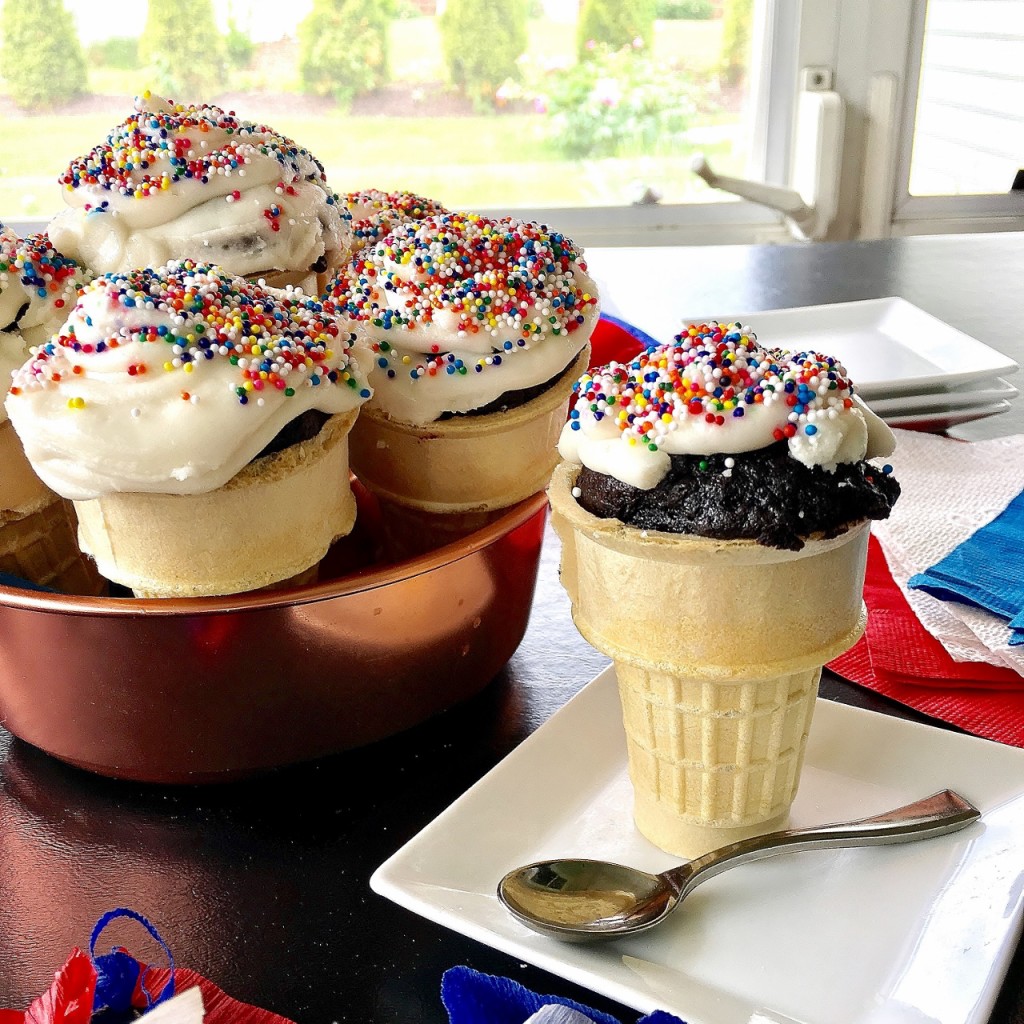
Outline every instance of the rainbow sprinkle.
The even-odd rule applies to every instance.
[[[78,263],[55,250],[46,234],[42,233],[20,238],[0,223],[0,293],[14,281],[21,285],[29,299],[50,300],[57,311],[62,310],[73,300],[75,293],[87,280],[87,273]]]
[[[154,346],[152,359],[129,364],[127,374],[133,377],[156,371],[194,373],[209,361],[225,359],[238,369],[237,400],[243,405],[263,391],[273,389],[291,398],[299,387],[346,386],[357,391],[361,398],[368,398],[371,392],[351,368],[348,350],[354,337],[314,299],[299,292],[270,292],[209,265],[180,260],[158,269],[145,269],[99,277],[81,292],[83,298],[104,290],[120,313],[115,327],[105,330],[103,341],[82,342],[76,335],[74,324],[32,352],[34,357],[20,372],[11,393],[17,395],[29,387],[44,387],[61,379],[50,360],[60,349],[72,361],[74,374],[87,374],[70,353],[96,354],[135,342]],[[76,309],[88,327],[93,326],[81,301]],[[153,309],[166,314],[159,325],[154,324]],[[181,397],[191,398],[186,389]]]
[[[408,191],[386,192],[374,188],[345,194],[338,198],[343,215],[346,211],[350,217],[356,246],[361,247],[379,240],[400,224],[411,221],[421,221],[429,217],[444,215],[449,212],[442,204]],[[371,211],[368,216],[364,213],[367,209]]]
[[[327,186],[323,166],[310,152],[266,126],[246,121],[213,105],[185,105],[153,98],[147,91],[136,102],[136,112],[110,132],[105,141],[86,154],[73,160],[58,180],[69,192],[83,187],[105,190],[122,196],[143,199],[157,195],[184,180],[205,184],[215,176],[241,175],[254,158],[273,157],[281,164],[286,180],[281,187],[304,178]],[[228,135],[228,140],[211,149],[200,149],[199,142],[211,131]],[[103,203],[85,208],[100,213],[107,205]],[[166,109],[148,110],[147,105]]]
[[[784,426],[774,427],[773,436],[776,441],[794,437],[800,429],[811,437],[819,430],[811,420],[822,413],[830,416],[853,407],[853,387],[838,359],[811,352],[793,354],[758,346],[755,333],[739,324],[708,323],[690,326],[675,337],[673,344],[649,348],[626,365],[614,363],[583,376],[576,384],[577,399],[570,415],[571,427],[579,431],[581,414],[589,414],[596,422],[609,417],[625,439],[655,451],[667,445],[673,432],[689,420],[700,419],[711,427],[728,428],[730,421],[742,419],[751,408],[783,402],[789,409]]]
[[[343,270],[325,296],[325,308],[363,322],[391,337],[374,342],[379,364],[392,378],[403,367],[412,379],[444,373],[461,374],[502,365],[502,360],[549,337],[568,337],[596,313],[597,298],[591,289],[581,251],[566,237],[541,225],[509,218],[493,219],[461,213],[427,217],[423,221],[401,224],[377,244],[366,247]],[[416,335],[426,325],[435,324],[441,312],[454,323],[444,348]],[[478,335],[490,336],[490,353],[467,361],[457,353],[472,346],[459,346],[460,339]],[[402,299],[398,309],[389,300],[388,292]],[[415,361],[408,350],[423,354]]]

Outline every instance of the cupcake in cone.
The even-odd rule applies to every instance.
[[[340,195],[339,201],[343,214],[347,214],[350,219],[352,242],[352,255],[367,246],[377,242],[400,224],[449,213],[443,205],[433,200],[408,191],[386,192],[375,188]]]
[[[371,394],[366,378],[369,352],[359,359],[352,326],[324,313],[320,303],[300,292],[275,292],[192,261],[174,261],[163,267],[98,278],[82,291],[66,326],[15,373],[6,408],[36,472],[52,489],[75,502],[82,548],[92,555],[103,575],[145,596],[195,596],[235,593],[280,584],[314,568],[335,539],[351,531],[356,511],[348,475],[347,436],[360,406]]]
[[[219,266],[230,273],[281,288],[291,285],[316,296],[352,245],[350,223],[327,184],[322,166],[310,152],[266,126],[248,122],[213,105],[183,105],[146,93],[135,101],[135,111],[88,154],[73,160],[60,178],[68,208],[50,223],[49,234],[59,249],[101,273],[121,273],[185,258]]]
[[[69,504],[48,488],[32,471],[4,408],[0,405],[0,573],[63,592],[95,595],[102,590],[102,581],[79,551],[75,533],[74,514]],[[77,290],[88,278],[84,269],[54,250],[45,234],[22,238],[0,223],[0,375],[5,393],[12,374],[28,358],[30,345],[41,342],[62,323],[73,306]]]
[[[894,441],[889,429],[855,398],[843,366],[815,353],[788,354],[761,348],[747,328],[713,323],[689,328],[671,345],[650,349],[627,365],[613,364],[583,376],[558,448],[563,457],[550,486],[553,523],[563,542],[561,577],[572,601],[574,621],[586,640],[614,659],[622,703],[637,828],[653,842],[671,853],[689,857],[783,824],[797,789],[822,665],[853,645],[864,630],[863,583],[869,520],[886,517],[900,490],[890,474],[865,460],[891,453]]]
[[[377,357],[375,393],[352,433],[352,462],[355,473],[379,497],[383,530],[391,557],[416,554],[466,535],[510,506],[545,488],[558,457],[555,449],[573,383],[588,363],[589,337],[598,316],[597,294],[580,252],[567,238],[542,226],[510,219],[493,220],[470,214],[450,214],[404,223],[363,251],[344,269],[325,298],[325,306],[364,323]]]

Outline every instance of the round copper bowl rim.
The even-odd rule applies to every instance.
[[[453,563],[487,546],[500,537],[521,526],[547,506],[547,493],[540,491],[510,508],[502,515],[466,537],[418,556],[394,563],[370,566],[341,577],[280,590],[266,590],[230,595],[189,598],[122,598],[78,596],[21,588],[0,584],[0,605],[56,614],[120,617],[147,616],[204,615],[255,609],[272,609],[286,606],[312,603],[364,591],[368,591],[429,572],[441,565]]]

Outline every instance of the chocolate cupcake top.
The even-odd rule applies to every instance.
[[[499,396],[541,384],[560,374],[584,347],[598,317],[598,298],[581,252],[568,238],[541,225],[509,218],[493,219],[457,212],[405,223],[362,251],[342,271],[325,297],[325,306],[365,324],[380,366],[372,405],[398,420],[415,424],[431,423],[446,413],[469,412],[494,402]]]
[[[575,404],[559,441],[559,452],[567,462],[580,464],[573,493],[582,508],[601,518],[614,518],[639,529],[725,539],[750,539],[769,546],[799,550],[809,536],[835,536],[857,520],[886,518],[900,491],[889,467],[875,467],[865,459],[890,454],[895,444],[891,430],[857,399],[844,367],[836,359],[813,352],[790,353],[761,347],[749,327],[712,322],[688,327],[669,345],[651,347],[627,364],[611,363],[579,379]]]
[[[201,493],[222,485],[262,451],[287,424],[313,409],[329,414],[351,411],[371,396],[366,374],[372,360],[354,325],[324,312],[320,302],[299,292],[266,289],[207,265],[177,260],[159,268],[100,277],[83,289],[66,324],[15,373],[6,410],[38,475],[56,492],[78,501],[113,491]]]
[[[146,93],[135,100],[135,111],[90,152],[73,160],[60,177],[70,209],[55,218],[48,231],[58,248],[99,272],[122,272],[185,257],[222,266],[229,272],[249,276],[271,271],[304,271],[326,268],[338,253],[350,249],[350,227],[326,181],[322,165],[309,151],[269,127],[244,120],[211,104],[184,105]]]
[[[576,400],[558,447],[563,457],[643,489],[653,488],[668,471],[672,454],[703,455],[751,452],[785,440],[790,455],[800,463],[834,469],[837,464],[890,454],[895,444],[890,429],[858,400],[843,365],[832,357],[812,352],[791,353],[762,347],[748,326],[712,323],[688,326],[671,344],[649,348],[627,364],[612,363],[583,376],[576,384]]]

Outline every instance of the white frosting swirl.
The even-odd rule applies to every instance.
[[[419,221],[431,216],[443,215],[449,212],[443,205],[436,201],[408,191],[388,192],[377,189],[368,189],[343,194],[339,197],[343,213],[347,212],[352,222],[353,252],[379,240],[399,224],[411,221]]]
[[[323,167],[312,154],[270,128],[243,120],[213,105],[181,105],[146,93],[135,101],[136,111],[88,154],[73,161],[61,177],[69,209],[53,219],[48,232],[58,248],[101,273],[122,272],[183,257],[216,264],[235,274],[254,276],[264,272],[326,270],[351,244],[351,229],[325,179]]]
[[[688,327],[670,344],[645,351],[627,365],[613,363],[584,375],[576,385],[577,399],[557,446],[563,458],[642,489],[653,489],[669,471],[671,454],[702,455],[750,452],[787,439],[790,455],[804,464],[834,471],[837,465],[892,453],[895,442],[890,429],[856,397],[844,368],[837,360],[814,353],[792,354],[761,348],[749,327],[713,323]]]
[[[6,393],[13,371],[27,359],[31,346],[43,342],[61,326],[74,305],[77,289],[88,280],[88,273],[76,263],[56,251],[44,233],[21,238],[11,229],[0,222],[0,371],[1,391]],[[0,424],[7,420],[6,410],[0,405]]]
[[[6,406],[34,470],[52,489],[70,499],[83,500],[118,491],[201,493],[221,486],[253,459],[288,422],[311,408],[330,414],[353,410],[371,395],[365,372],[373,360],[352,324],[324,313],[321,303],[298,292],[276,292],[229,276],[214,268],[179,260],[161,268],[99,278],[84,289],[65,328],[16,372]]]
[[[491,403],[503,394],[545,383],[566,368],[586,344],[599,314],[597,293],[579,249],[567,238],[540,225],[506,218],[493,220],[470,214],[449,214],[400,225],[379,242],[364,249],[339,276],[324,301],[328,309],[336,309],[364,323],[383,371],[376,376],[373,406],[397,420],[419,425],[434,421],[447,412],[468,412]]]

